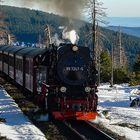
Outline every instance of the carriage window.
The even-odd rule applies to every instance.
[[[10,66],[14,66],[14,60],[13,56],[9,56],[9,64]]]
[[[45,66],[39,66],[36,70],[36,77],[37,87],[37,91],[40,95],[41,91],[42,82],[45,82],[46,84],[46,76],[47,70]]]
[[[16,69],[22,71],[23,71],[23,59],[19,58],[16,58]]]
[[[29,73],[29,62],[30,61],[26,60],[26,65],[25,63],[26,67],[25,71],[28,75]]]

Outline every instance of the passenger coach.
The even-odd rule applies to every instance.
[[[27,89],[32,92],[34,93],[39,92],[40,89],[38,81],[42,81],[42,80],[46,81],[46,72],[47,70],[45,65],[43,68],[42,64],[45,62],[42,62],[48,58],[46,58],[47,56],[48,50],[45,48],[38,48],[20,47],[4,46],[0,46],[0,71],[1,71],[6,75],[8,76],[25,89]],[[37,82],[32,82],[35,81]],[[38,89],[38,91],[36,90]],[[37,87],[38,85],[38,88]]]

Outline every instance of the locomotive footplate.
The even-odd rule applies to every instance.
[[[53,117],[58,120],[95,120],[97,115],[99,114],[96,112],[63,112],[55,111],[57,112],[52,112]]]

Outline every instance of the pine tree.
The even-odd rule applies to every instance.
[[[134,68],[133,68],[135,72],[140,72],[140,55],[138,55],[136,61],[134,65]]]
[[[140,85],[140,53],[137,57],[133,67],[133,73],[129,76],[131,76],[131,81],[128,83],[131,85]]]
[[[114,83],[120,84],[121,83],[125,83],[129,82],[129,78],[127,72],[124,68],[116,68],[113,73],[114,73]]]
[[[111,78],[111,58],[110,54],[108,50],[103,50],[101,53],[100,59],[101,69],[101,81],[104,82],[110,82]]]

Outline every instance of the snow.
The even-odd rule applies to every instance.
[[[114,87],[112,88],[108,85],[110,84],[103,84],[98,87],[98,93],[99,102],[98,106],[99,114],[100,114],[96,121],[96,123],[100,123],[101,124],[105,127],[109,129],[113,132],[119,135],[124,137],[128,140],[140,140],[140,109],[139,107],[135,108],[130,107],[130,102],[131,104],[130,97],[131,96],[135,96],[134,94],[137,90],[137,93],[140,89],[140,86],[130,87],[126,84],[120,85],[114,85]],[[102,113],[106,111],[107,112],[108,112],[106,116]]]
[[[22,112],[19,108],[17,104],[14,101],[3,88],[0,88],[0,119],[4,119],[7,121],[5,122],[0,122],[0,136],[7,136],[5,137],[11,140],[46,140],[45,136],[38,128],[34,126],[31,122]]]
[[[100,123],[101,124],[105,127],[109,129],[113,132],[119,135],[124,137],[128,140],[140,140],[140,107],[135,108],[130,107],[130,96],[135,97],[134,93],[140,91],[140,86],[130,87],[126,84],[120,85],[116,85],[115,84],[113,88],[110,88],[109,84],[104,84],[98,87],[99,92],[97,93],[99,98],[98,111],[99,109],[99,115],[96,121],[96,123]],[[21,111],[18,106],[14,101],[3,88],[0,87],[0,119],[2,118],[6,120],[6,122],[0,122],[0,136],[5,136],[10,139],[13,140],[46,140],[46,139],[43,133],[31,123],[31,122]],[[49,116],[42,116],[41,119],[45,119]],[[105,114],[102,112],[107,112],[106,115],[102,115]]]

